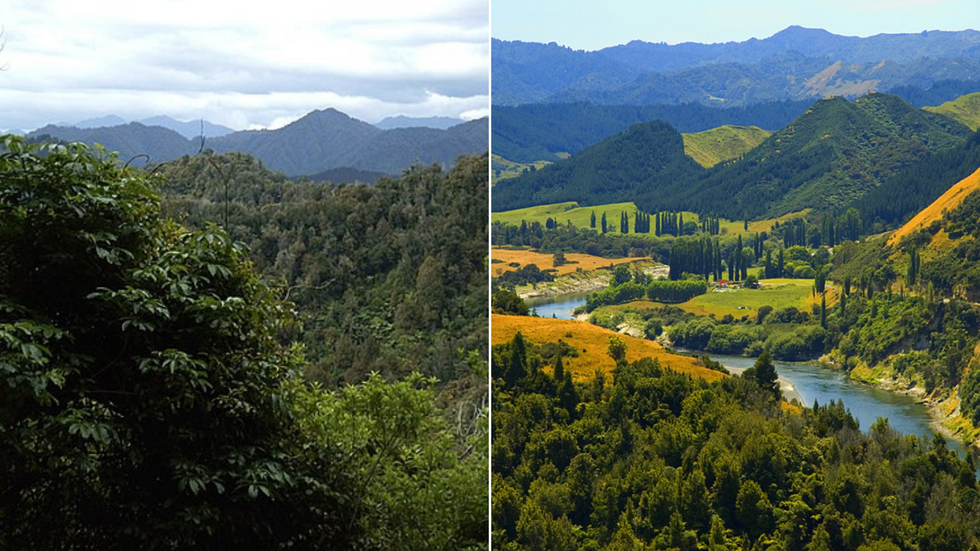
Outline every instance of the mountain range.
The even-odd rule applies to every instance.
[[[415,163],[452,165],[459,155],[487,151],[489,135],[488,119],[484,118],[461,123],[444,130],[424,127],[382,129],[351,117],[334,109],[314,111],[288,125],[275,130],[239,131],[220,136],[205,135],[204,147],[219,152],[238,151],[250,154],[261,160],[267,167],[290,176],[310,175],[338,168],[348,168],[395,175]],[[191,139],[171,129],[134,122],[117,126],[90,128],[48,125],[27,135],[33,139],[53,138],[59,140],[103,144],[108,150],[117,151],[124,160],[148,155],[150,163],[159,163],[196,153],[201,149],[200,127]]]
[[[401,115],[391,117],[387,117],[374,124],[379,128],[386,129],[424,127],[440,129],[444,130],[465,122],[463,119],[452,117],[412,117]]]
[[[495,105],[516,105],[525,103],[581,101],[614,104],[650,104],[692,101],[722,105],[742,105],[774,99],[794,99],[835,94],[855,97],[872,90],[883,91],[902,86],[928,87],[938,80],[980,80],[980,31],[970,30],[954,32],[932,31],[915,34],[881,34],[866,38],[839,36],[823,30],[792,26],[766,39],[714,44],[687,43],[672,45],[636,41],[595,51],[574,50],[553,43],[547,44],[492,40],[492,100]]]
[[[82,129],[91,129],[126,125],[130,122],[136,122],[145,126],[157,126],[173,130],[188,139],[193,139],[203,135],[210,137],[220,137],[235,132],[234,129],[204,120],[180,121],[165,115],[156,116],[133,121],[128,121],[116,115],[108,115],[101,117],[87,119],[70,124],[66,123],[60,123],[56,126],[71,126]]]

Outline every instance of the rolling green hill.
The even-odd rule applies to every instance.
[[[801,116],[737,160],[720,163],[706,170],[684,154],[683,137],[663,122],[633,125],[629,130],[542,169],[497,184],[493,196],[493,211],[499,211],[574,200],[583,206],[632,201],[645,212],[690,210],[734,219],[772,217],[805,209],[835,209],[844,208],[862,195],[933,152],[951,150],[963,144],[972,134],[967,127],[942,115],[916,109],[896,96],[873,93],[851,102],[839,97],[818,101]]]
[[[515,178],[500,181],[496,184],[491,198],[494,212],[547,204],[573,201],[585,206],[632,201],[647,190],[674,190],[677,183],[690,181],[697,178],[705,170],[685,154],[681,135],[669,125],[660,121],[633,125],[626,131],[590,147],[568,158]]]
[[[924,109],[928,111],[945,115],[958,121],[975,131],[980,129],[980,92],[962,96],[952,101],[946,102],[941,105],[933,107],[925,107]]]
[[[626,130],[632,125],[659,119],[671,125],[680,132],[695,133],[726,125],[753,126],[774,131],[786,126],[812,105],[812,100],[769,102],[746,107],[716,108],[694,103],[675,105],[594,105],[585,103],[524,105],[516,107],[493,106],[492,145],[494,153],[512,161],[526,163],[538,160],[557,160],[559,152],[575,153]]]
[[[682,135],[686,154],[691,157],[702,166],[709,168],[723,161],[737,158],[762,143],[772,132],[754,126],[748,127],[726,125],[718,128],[696,133]]]
[[[851,102],[839,97],[820,100],[794,122],[774,134],[737,162],[724,163],[713,168],[704,179],[686,188],[692,190],[686,199],[687,208],[725,213],[745,212],[748,217],[774,216],[807,208],[822,209],[840,209],[932,152],[952,149],[964,142],[971,134],[968,128],[948,118],[917,109],[894,95],[872,93]]]

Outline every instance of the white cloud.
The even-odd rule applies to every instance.
[[[416,116],[449,116],[467,119],[488,115],[489,96],[455,97],[428,92],[423,100],[405,103],[389,102],[366,96],[346,96],[331,92],[291,92],[260,94],[222,93],[177,93],[165,91],[103,90],[64,91],[41,94],[0,89],[0,128],[31,130],[44,124],[32,123],[29,113],[46,113],[45,123],[68,122],[105,115],[110,112],[128,120],[141,119],[153,114],[165,113],[179,120],[204,119],[238,129],[277,128],[289,123],[316,109],[333,107],[354,117],[372,123],[389,116],[401,115]]]
[[[164,113],[179,118],[204,118],[240,128],[278,124],[314,109],[333,107],[361,119],[377,120],[390,115],[453,115],[487,108],[489,50],[488,0],[426,0],[422,2],[383,0],[352,2],[333,0],[312,4],[295,0],[244,6],[241,2],[172,0],[137,4],[118,0],[9,0],[0,12],[6,45],[0,56],[8,71],[0,73],[0,127],[34,127],[50,122],[75,120],[114,113],[129,119]]]

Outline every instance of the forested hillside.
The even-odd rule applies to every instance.
[[[951,149],[963,143],[972,133],[964,126],[949,119],[916,109],[896,96],[875,93],[850,102],[838,97],[818,101],[803,115],[736,162],[720,165],[698,184],[700,188],[688,199],[695,210],[726,213],[733,218],[735,213],[744,212],[746,217],[779,215],[808,208],[842,210],[853,201],[905,168],[924,158],[930,152]]]
[[[495,376],[493,462],[493,546],[498,549],[805,549],[809,550],[854,549],[968,549],[977,544],[980,508],[972,458],[961,461],[940,436],[930,442],[898,434],[883,418],[870,427],[860,427],[841,403],[817,404],[804,411],[782,403],[776,372],[766,353],[744,375],[710,383],[671,371],[650,358],[626,362],[622,340],[610,339],[608,353],[616,362],[614,373],[575,380],[563,366],[566,350],[561,343],[536,346],[519,337],[494,349]]]
[[[81,144],[36,146],[6,135],[0,153],[0,508],[0,549],[391,549],[486,549],[486,304],[485,229],[486,157],[462,159],[452,174],[421,166],[376,187],[292,184],[244,155],[190,157],[150,175]],[[313,367],[304,360],[302,320],[329,346],[308,347]],[[394,305],[412,309],[411,320],[391,319],[389,290],[405,295]],[[443,377],[443,384],[417,373],[394,381],[363,370],[381,368],[390,379],[416,367]],[[394,365],[390,350],[408,341],[413,364]],[[217,224],[240,236],[260,237],[252,256]],[[170,197],[164,209],[156,191],[163,173]],[[338,379],[342,373],[351,384],[340,388],[310,379]],[[166,217],[178,212],[199,230],[187,229]],[[283,268],[290,287],[279,287],[270,275]],[[329,355],[335,339],[347,347]],[[347,315],[334,319],[340,301]],[[354,356],[334,369],[341,354]],[[454,266],[438,265],[449,254]]]
[[[257,269],[271,279],[284,281],[306,327],[299,336],[305,344],[313,378],[329,382],[361,380],[374,370],[391,377],[418,371],[447,382],[471,376],[480,387],[470,354],[486,358],[486,330],[487,156],[461,158],[454,170],[416,166],[395,179],[383,179],[373,186],[338,186],[322,182],[291,182],[244,154],[188,156],[158,168],[165,182],[165,208],[194,228],[214,223],[227,227],[232,237],[248,246]]]
[[[980,91],[980,81],[940,80],[926,87],[911,85],[897,86],[885,91],[892,94],[897,95],[916,107],[936,106],[974,92]]]
[[[737,219],[776,216],[809,208],[842,210],[869,191],[934,152],[948,151],[962,145],[972,133],[967,127],[943,116],[917,109],[890,94],[870,94],[851,102],[839,97],[820,100],[791,123],[742,156],[706,170],[685,161],[679,134],[663,122],[636,125],[626,132],[595,145],[574,156],[519,177],[499,182],[493,192],[493,210],[498,211],[566,201],[587,205],[632,201],[644,212],[689,210]]]
[[[865,228],[870,228],[877,223],[880,230],[898,227],[918,212],[927,207],[955,184],[975,171],[980,165],[980,133],[974,133],[966,142],[952,149],[929,154],[923,160],[899,173],[854,202],[853,206],[861,213]]]
[[[626,131],[592,146],[569,158],[514,178],[500,181],[495,186],[491,198],[494,212],[545,204],[573,201],[583,206],[632,201],[652,193],[662,197],[677,193],[678,185],[695,180],[705,170],[684,153],[683,139],[678,132],[662,121],[634,124]]]
[[[511,161],[527,163],[538,160],[559,160],[555,154],[561,152],[573,154],[627,129],[632,125],[658,119],[666,122],[682,133],[699,132],[726,125],[754,126],[773,131],[780,129],[802,114],[813,102],[809,100],[760,103],[749,107],[711,108],[697,103],[691,104],[652,106],[616,106],[581,103],[565,104],[537,104],[514,107],[494,106],[492,132],[493,152]]]

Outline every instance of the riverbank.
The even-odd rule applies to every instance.
[[[890,393],[914,398],[928,410],[931,420],[931,429],[943,435],[946,439],[962,442],[967,435],[973,442],[971,446],[975,452],[980,452],[980,441],[977,437],[978,429],[959,413],[958,386],[952,389],[936,388],[930,393],[922,386],[896,373],[881,363],[873,369],[861,363],[849,373],[850,380]],[[834,365],[828,361],[827,365]]]

